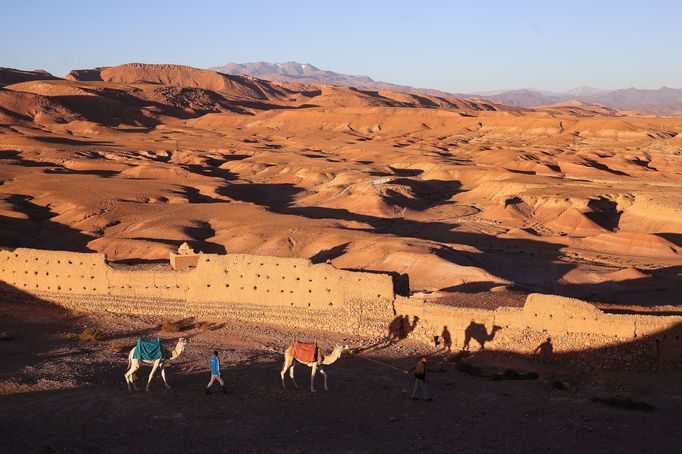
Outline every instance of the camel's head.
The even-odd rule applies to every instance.
[[[192,341],[191,340],[190,338],[186,338],[182,337],[178,339],[178,345],[180,345],[184,346]]]

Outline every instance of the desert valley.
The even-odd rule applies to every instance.
[[[626,115],[597,106],[567,106],[521,109],[474,100],[266,81],[179,66],[131,64],[106,69],[74,71],[63,80],[41,73],[3,70],[1,143],[3,246],[105,253],[109,261],[129,263],[166,259],[170,249],[186,241],[195,249],[211,253],[245,253],[330,261],[335,267],[386,271],[408,276],[410,288],[437,300],[455,293],[541,291],[609,303],[662,306],[673,303],[679,288],[682,201],[680,197],[682,119]]]
[[[680,388],[682,292],[682,117],[630,111],[575,100],[537,107],[518,107],[474,97],[431,91],[408,92],[286,80],[268,80],[177,65],[132,63],[119,66],[73,70],[63,78],[41,71],[0,68],[0,270],[2,300],[0,324],[0,418],[6,452],[203,452],[210,450],[262,452],[389,452],[406,448],[452,451],[670,451],[682,405]],[[124,376],[127,353],[138,337],[158,337],[171,346],[180,335],[192,339],[184,359],[170,370],[173,389],[165,392],[156,378],[149,394],[126,394]],[[292,339],[317,340],[325,351],[345,343],[350,354],[330,369],[330,392],[279,389],[280,356]],[[433,364],[434,402],[411,402],[404,371],[423,355]],[[203,394],[209,352],[220,349],[229,393],[224,403]],[[184,243],[198,254],[197,268],[178,272],[168,259]],[[549,358],[538,359],[536,348],[551,337]],[[193,444],[180,447],[177,431],[187,431]],[[64,420],[73,418],[83,427],[82,433]],[[238,273],[244,295],[234,292]]]

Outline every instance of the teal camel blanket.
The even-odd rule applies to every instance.
[[[162,347],[159,336],[155,340],[143,340],[139,337],[138,339],[135,351],[133,355],[133,359],[144,360],[155,360],[162,359],[163,355]]]

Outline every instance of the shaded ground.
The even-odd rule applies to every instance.
[[[419,449],[431,452],[550,452],[670,452],[678,445],[677,428],[682,411],[678,372],[652,373],[579,373],[560,365],[494,356],[474,358],[470,362],[492,374],[508,368],[539,373],[539,380],[494,380],[457,371],[453,357],[445,363],[440,355],[431,356],[429,380],[434,401],[410,401],[411,379],[393,368],[407,369],[420,354],[430,353],[426,347],[408,340],[365,354],[373,362],[357,355],[345,356],[329,368],[330,391],[308,392],[308,370],[299,364],[296,371],[302,390],[280,389],[278,373],[283,348],[293,339],[316,340],[327,350],[344,338],[324,333],[286,331],[271,327],[213,321],[212,331],[188,319],[184,333],[160,333],[154,318],[99,314],[95,316],[76,315],[48,305],[4,302],[0,308],[0,329],[14,336],[12,340],[0,342],[0,436],[3,452],[269,452],[390,452]],[[127,393],[122,375],[126,364],[125,355],[138,335],[150,337],[159,334],[168,341],[181,335],[193,337],[186,352],[168,371],[173,390],[166,391],[157,377],[149,393]],[[208,357],[214,348],[220,351],[229,394],[204,395]],[[655,406],[654,412],[617,409],[591,402],[594,396],[617,396],[629,397]],[[103,340],[92,343],[68,340],[66,333],[80,333],[84,326],[103,330]],[[552,390],[553,380],[560,380],[567,389]],[[362,339],[345,339],[349,344],[360,345]]]

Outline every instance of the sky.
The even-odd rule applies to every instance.
[[[583,86],[608,89],[682,87],[682,1],[672,0],[582,0],[382,1],[202,1],[148,0],[126,1],[48,1],[22,0],[3,3],[0,19],[0,66],[30,70],[41,68],[61,77],[73,69],[110,66],[131,62],[183,64],[201,68],[256,61],[309,63],[320,68],[348,74],[361,74],[386,82],[465,93],[502,89],[527,88],[561,91]]]

